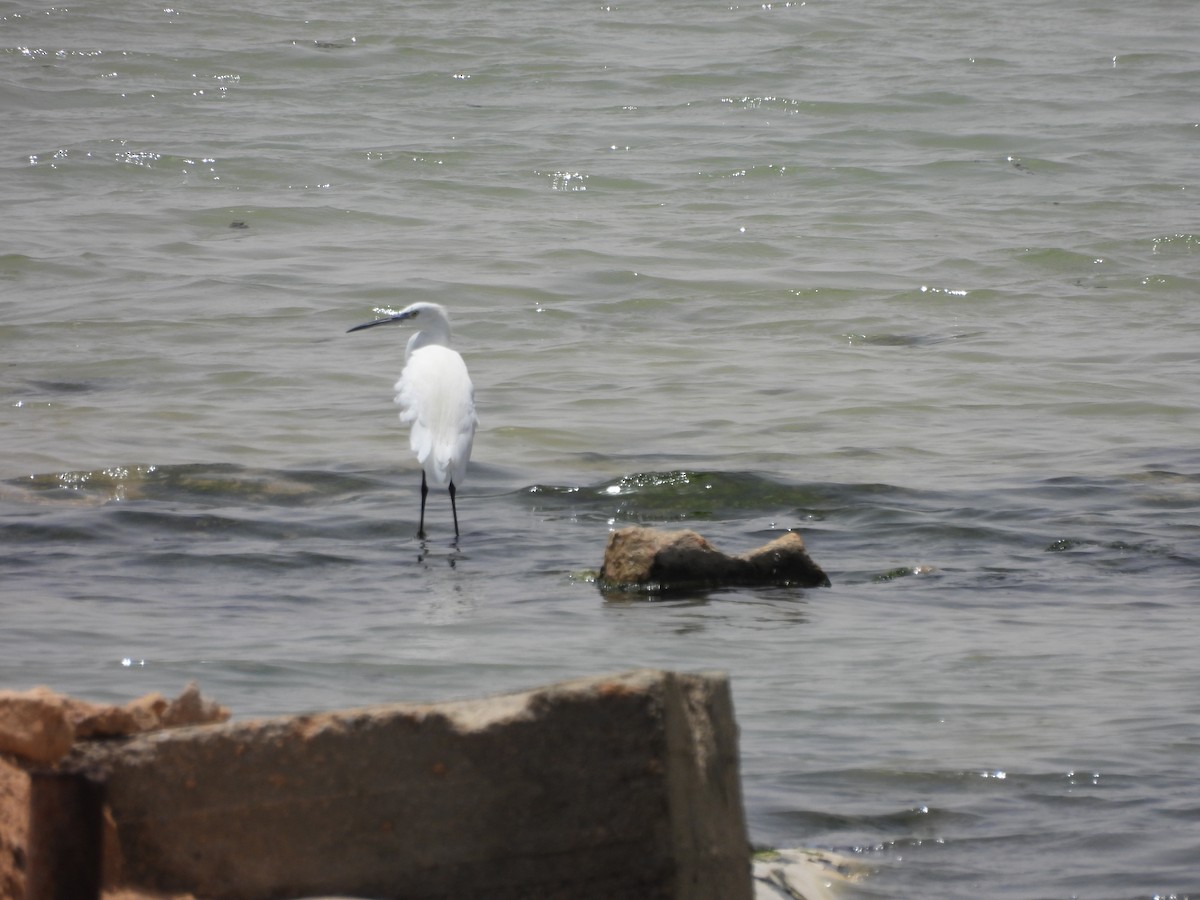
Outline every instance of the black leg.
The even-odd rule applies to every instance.
[[[422,470],[421,500],[420,517],[418,532],[417,534],[418,538],[424,539],[425,535],[423,525],[428,488],[425,474]]]
[[[451,501],[456,538],[459,538],[459,528],[456,509],[456,489],[452,480],[449,483],[449,494]]]

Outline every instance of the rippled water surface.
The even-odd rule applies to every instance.
[[[1200,897],[1200,624],[1200,440],[1196,396],[1200,372],[1199,23],[1190,2],[967,5],[935,0],[901,3],[245,3],[170,7],[119,2],[0,7],[0,450],[0,687],[44,684],[100,700],[179,690],[191,678],[242,716],[487,693],[639,665],[730,671],[739,719],[746,805],[755,844],[830,847],[857,857],[873,873],[847,895],[870,897]],[[455,546],[445,494],[431,494],[425,543],[415,539],[419,477],[390,401],[407,331],[344,332],[380,306],[444,302],[476,384],[481,426],[458,506],[464,534]],[[694,528],[733,552],[797,528],[834,584],[828,589],[725,590],[649,602],[601,596],[592,582],[609,529],[631,523]]]

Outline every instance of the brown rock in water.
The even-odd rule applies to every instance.
[[[730,556],[719,551],[700,535],[690,530],[667,532],[636,526],[630,526],[610,533],[598,581],[602,589],[638,588],[648,590],[669,590],[729,586],[831,586],[828,577],[809,557],[800,536],[792,531],[745,555]]]

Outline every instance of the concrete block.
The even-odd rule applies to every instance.
[[[641,670],[478,701],[375,707],[324,714],[177,729],[113,741],[79,742],[64,767],[104,784],[111,831],[106,886],[193,893],[214,900],[250,900],[335,894],[379,898],[670,898],[674,900],[748,900],[752,895],[749,851],[741,798],[735,721],[726,677]]]

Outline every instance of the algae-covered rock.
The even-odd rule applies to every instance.
[[[760,548],[738,556],[730,556],[718,550],[702,536],[691,530],[665,532],[638,526],[630,526],[610,533],[598,581],[602,589],[662,591],[729,586],[792,586],[807,587],[830,586],[829,576],[809,557],[799,533],[787,532]]]

